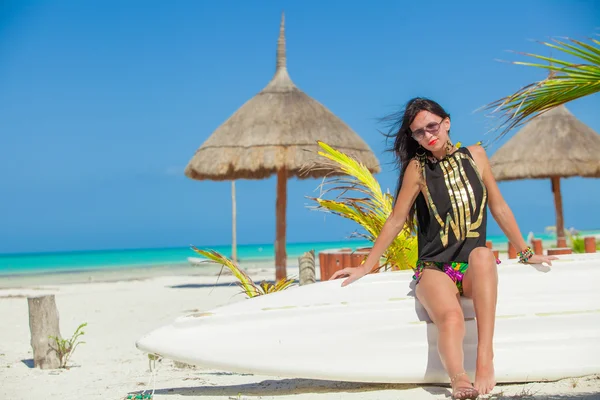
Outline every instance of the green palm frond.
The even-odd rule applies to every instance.
[[[250,298],[270,293],[287,289],[295,283],[294,279],[284,279],[279,281],[274,284],[269,282],[264,281],[257,285],[238,265],[228,258],[213,250],[201,250],[194,246],[191,246],[192,250],[205,257],[209,261],[217,263],[229,269],[238,281],[237,283],[240,287],[243,293]]]
[[[209,260],[219,264],[229,269],[238,280],[238,284],[242,289],[245,294],[249,297],[254,297],[258,295],[260,291],[260,289],[246,273],[246,272],[239,268],[233,261],[213,250],[201,250],[194,246],[191,246],[192,250],[205,257]]]
[[[540,81],[527,85],[511,95],[504,97],[489,104],[484,108],[500,115],[500,123],[497,129],[504,127],[500,134],[499,138],[512,129],[524,123],[528,120],[552,108],[583,97],[600,92],[600,40],[590,39],[591,43],[587,43],[573,39],[562,41],[553,39],[553,43],[543,41],[542,44],[575,58],[576,63],[539,55],[526,53],[521,54],[549,63],[545,64],[533,62],[512,62],[518,65],[531,66],[549,71],[548,77]]]
[[[284,290],[294,285],[294,279],[283,279],[278,281],[274,284],[270,282],[263,281],[260,285],[262,292],[261,294],[267,294]]]
[[[355,236],[359,236],[374,242],[393,208],[393,197],[388,193],[382,192],[380,185],[370,172],[362,163],[320,141],[318,143],[322,150],[318,154],[330,162],[324,162],[320,167],[328,166],[338,173],[342,173],[342,177],[333,177],[322,184],[323,191],[319,198],[310,198],[319,204],[313,208],[349,219],[359,224],[367,233],[356,233]],[[400,269],[410,269],[415,265],[417,257],[417,243],[416,238],[409,229],[407,225],[397,237],[383,255],[384,260],[380,268],[396,267]],[[329,193],[335,193],[334,199],[326,199],[322,197]],[[353,197],[348,194],[352,192],[358,193],[367,197]]]
[[[374,210],[377,210],[383,214],[389,214],[392,210],[392,206],[387,197],[382,191],[380,185],[365,165],[359,162],[353,158],[335,149],[323,142],[319,141],[318,144],[324,150],[318,152],[319,155],[328,159],[334,163],[341,171],[353,179],[343,178],[334,179],[336,183],[349,183],[347,187],[341,186],[336,190],[341,190],[345,189],[358,190],[368,195]]]

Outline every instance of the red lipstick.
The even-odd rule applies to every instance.
[[[438,140],[437,138],[433,139],[429,142],[430,147],[431,146],[434,145]]]

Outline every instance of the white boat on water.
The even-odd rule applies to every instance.
[[[174,360],[229,371],[288,377],[367,382],[427,383],[448,382],[437,352],[437,330],[415,297],[411,270],[368,275],[348,287],[340,287],[341,281],[330,281],[301,286],[177,318],[173,323],[159,328],[140,338],[136,344],[140,350]],[[499,294],[494,342],[496,375],[498,382],[517,382],[558,379],[600,373],[600,255],[594,254],[563,255],[550,267],[522,265],[513,260],[503,262],[499,267]],[[476,324],[472,301],[463,297],[462,302],[466,322],[465,367],[474,378],[477,340]]]
[[[189,263],[196,266],[198,265],[205,264],[207,263],[207,259],[198,257],[188,257],[187,259]]]

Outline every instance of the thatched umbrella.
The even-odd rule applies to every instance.
[[[560,187],[560,178],[564,178],[576,176],[587,177],[600,177],[600,136],[570,113],[565,106],[561,105],[550,110],[534,118],[527,124],[493,155],[490,160],[493,174],[498,181],[522,179],[551,179],[556,211],[556,218],[557,240],[564,242],[564,227],[562,201]]]
[[[214,132],[197,151],[185,169],[186,177],[199,180],[263,179],[277,173],[276,224],[275,259],[277,280],[286,278],[286,255],[285,248],[287,179],[294,176],[302,179],[312,177],[323,177],[327,172],[320,169],[306,169],[318,156],[318,139],[362,161],[372,172],[379,172],[379,162],[369,147],[353,130],[321,104],[297,88],[291,80],[287,72],[284,27],[284,16],[282,15],[277,51],[275,74],[266,87],[242,106]]]

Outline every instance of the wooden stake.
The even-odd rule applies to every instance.
[[[54,294],[36,297],[28,297],[29,318],[29,322],[31,334],[31,345],[33,350],[34,366],[43,369],[56,369],[60,367],[60,361],[57,353],[55,350],[57,345],[54,339],[50,339],[49,336],[53,336],[61,338],[59,326],[59,314],[56,306]]]
[[[596,240],[594,236],[584,237],[584,244],[585,252],[588,253],[594,253],[597,251],[596,246]]]
[[[313,250],[308,251],[298,258],[299,264],[299,280],[300,286],[307,284],[316,283],[315,270],[315,251]]]

